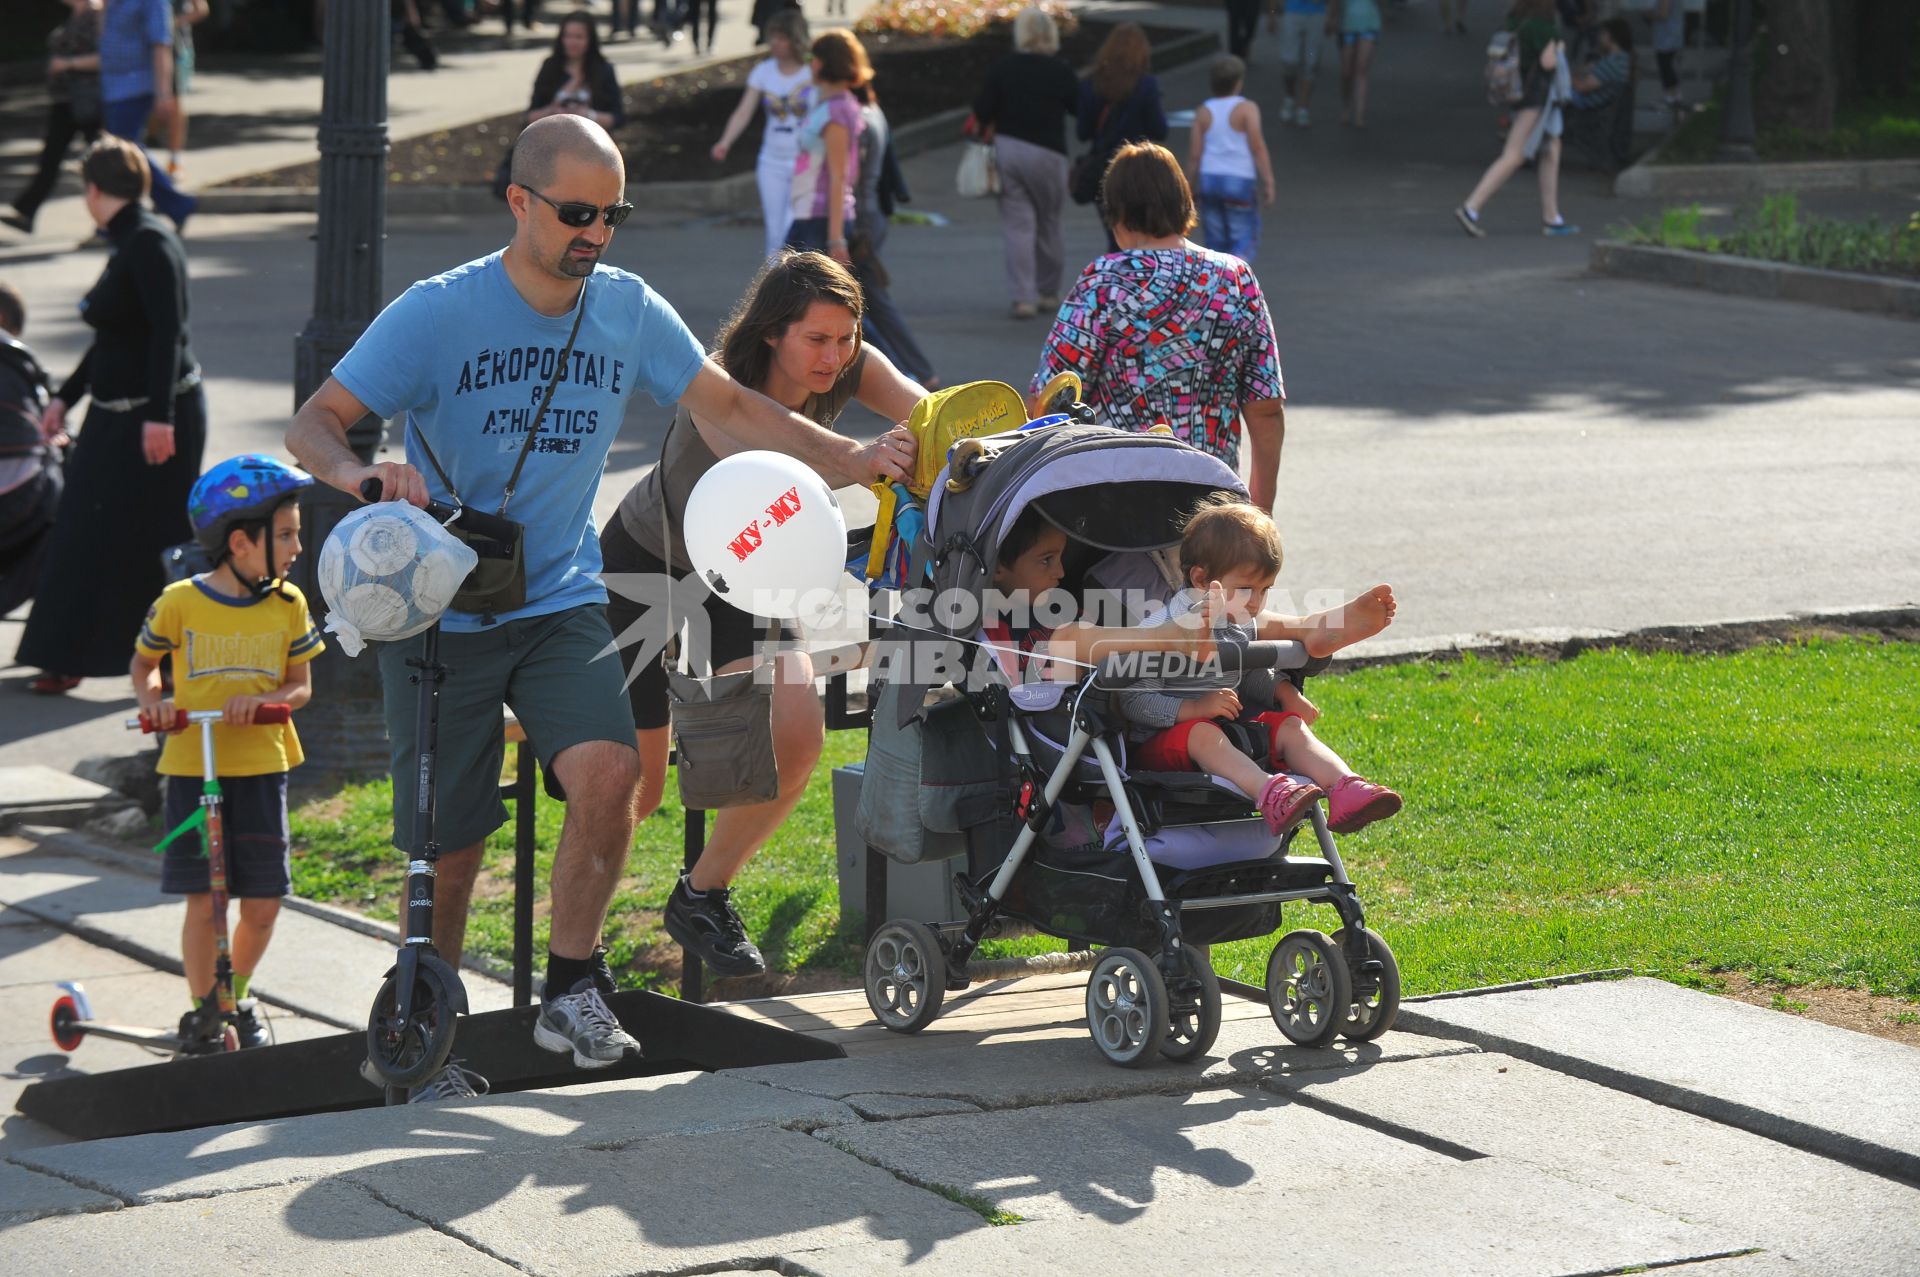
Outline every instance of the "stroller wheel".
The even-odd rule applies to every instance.
[[[1350,1041],[1369,1041],[1385,1033],[1394,1024],[1400,1004],[1401,986],[1397,963],[1389,947],[1378,933],[1369,928],[1364,931],[1373,957],[1381,962],[1383,967],[1371,992],[1362,995],[1362,976],[1351,973],[1354,988],[1350,1014],[1343,1018],[1339,1033]],[[1333,944],[1344,951],[1345,929],[1332,935]]]
[[[1138,949],[1108,948],[1096,963],[1088,985],[1086,999],[1088,1026],[1097,1047],[1111,1062],[1126,1067],[1137,1067],[1149,1061],[1161,1048],[1168,1034],[1169,998],[1164,980],[1155,962]]]
[[[869,1006],[880,1023],[891,1031],[906,1033],[917,1032],[938,1017],[946,989],[945,957],[933,929],[917,921],[896,920],[884,924],[868,944],[864,966],[864,985]]]
[[[1280,1031],[1295,1045],[1317,1047],[1330,1044],[1351,1012],[1352,984],[1344,956],[1335,941],[1320,931],[1304,929],[1287,933],[1276,946],[1268,962],[1266,981],[1270,1011]]]
[[[369,1056],[385,1086],[412,1087],[441,1069],[451,1052],[456,1024],[456,1011],[440,974],[423,963],[416,973],[410,1016],[403,1022],[397,1018],[398,974],[388,976],[376,997],[368,1022],[367,1041]]]
[[[1205,946],[1183,945],[1181,950],[1185,975],[1189,981],[1198,981],[1197,987],[1190,987],[1182,994],[1169,987],[1169,1030],[1160,1051],[1163,1056],[1176,1061],[1188,1061],[1202,1057],[1217,1039],[1222,1019],[1221,987]]]

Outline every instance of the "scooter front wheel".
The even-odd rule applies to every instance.
[[[398,1016],[399,972],[388,976],[378,993],[369,1018],[367,1033],[369,1060],[388,1086],[412,1088],[442,1068],[451,1052],[456,1024],[456,1010],[442,976],[424,963],[415,972],[410,1012],[404,1021]]]

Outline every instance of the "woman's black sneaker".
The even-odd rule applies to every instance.
[[[746,935],[742,921],[731,904],[729,888],[720,888],[705,892],[692,892],[683,876],[671,893],[662,918],[666,929],[673,939],[702,958],[720,976],[740,976],[764,973],[766,966],[762,954]]]

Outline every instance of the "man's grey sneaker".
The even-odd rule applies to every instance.
[[[1454,216],[1463,229],[1471,236],[1477,238],[1484,237],[1486,233],[1476,217],[1469,212],[1464,205],[1455,207]]]
[[[408,1104],[434,1103],[452,1099],[469,1098],[488,1093],[489,1087],[484,1076],[464,1067],[459,1061],[449,1060],[445,1066],[412,1091],[408,1099]]]
[[[608,1067],[629,1056],[640,1057],[640,1044],[622,1028],[590,978],[577,981],[569,993],[549,1001],[542,1006],[534,1027],[534,1041],[537,1046],[555,1053],[571,1052],[577,1067],[591,1069]]]
[[[690,894],[683,877],[671,892],[663,917],[665,928],[673,939],[702,958],[719,976],[761,975],[766,969],[764,958],[745,933],[744,925],[731,904],[729,889],[723,888]]]
[[[242,1050],[268,1046],[272,1039],[267,1027],[257,1013],[257,1004],[254,999],[237,1002],[233,1024],[238,1036],[238,1045]]]

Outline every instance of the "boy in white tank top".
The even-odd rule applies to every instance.
[[[1241,95],[1246,66],[1238,57],[1222,56],[1210,68],[1211,98],[1196,109],[1190,137],[1189,169],[1194,173],[1202,240],[1207,248],[1253,261],[1261,230],[1260,206],[1274,203],[1275,187],[1270,158],[1261,130],[1259,106]]]

